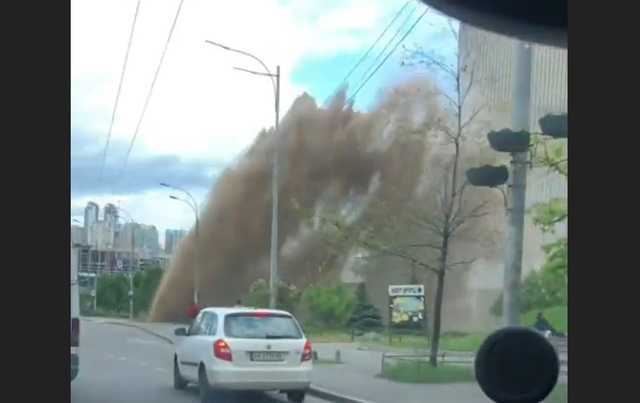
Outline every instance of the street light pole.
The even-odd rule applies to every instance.
[[[184,189],[165,183],[160,183],[161,186],[182,192],[188,196],[191,201],[172,195],[169,196],[171,199],[181,201],[188,205],[193,210],[195,217],[195,256],[194,279],[193,301],[196,306],[199,302],[199,281],[200,257],[199,259],[200,251],[199,218],[199,210],[197,201],[189,192]]]
[[[270,298],[269,305],[271,309],[277,308],[278,286],[278,222],[279,194],[278,190],[279,176],[279,148],[277,142],[274,148],[274,154],[272,172],[272,221],[271,230],[270,281]],[[275,134],[277,134],[279,123],[279,102],[280,80],[280,66],[278,65],[276,71],[275,113]]]
[[[280,66],[276,66],[276,74],[272,73],[263,61],[256,56],[250,53],[208,40],[205,42],[231,52],[242,54],[255,60],[264,68],[265,72],[258,72],[240,68],[235,69],[253,74],[270,77],[274,89],[275,105],[275,131],[274,136],[276,140],[274,152],[272,171],[272,213],[271,234],[270,257],[270,299],[269,304],[270,308],[275,309],[277,304],[278,290],[278,217],[279,210],[278,207],[279,162],[279,145],[277,141],[277,134],[279,123],[280,83]]]

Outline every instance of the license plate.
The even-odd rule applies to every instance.
[[[283,361],[285,357],[285,352],[274,352],[268,351],[266,352],[252,352],[250,355],[252,361],[263,361],[270,362],[279,361]]]

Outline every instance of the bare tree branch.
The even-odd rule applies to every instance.
[[[456,220],[452,222],[450,233],[452,234],[458,230],[464,223],[470,219],[476,218],[480,218],[491,214],[491,211],[481,211],[488,205],[488,201],[484,201],[475,207],[467,213],[460,213]]]
[[[465,129],[468,125],[472,123],[479,113],[480,113],[485,109],[486,105],[484,104],[475,109],[474,111],[465,122],[463,122],[461,126],[461,130]]]
[[[448,269],[456,266],[465,265],[469,265],[474,263],[474,262],[478,259],[474,258],[470,260],[456,262],[448,264],[447,267]]]
[[[466,100],[469,94],[470,93],[475,81],[475,67],[472,67],[470,71],[469,76],[467,88],[463,91],[461,98],[461,103],[463,107],[466,103]]]
[[[450,31],[456,42],[457,44],[458,40],[458,33],[453,26],[452,22],[451,18],[447,19],[447,24],[450,30]]]
[[[458,205],[456,210],[452,213],[452,217],[451,220],[454,221],[456,220],[459,214],[463,209],[464,197],[463,199],[465,189],[468,185],[468,181],[465,180],[459,191],[456,194],[458,198]]]
[[[437,245],[431,244],[419,243],[415,243],[417,244],[412,244],[406,245],[403,247],[410,248],[429,248],[437,250],[442,250],[442,247]]]
[[[380,251],[381,255],[393,256],[407,260],[416,265],[432,271],[436,273],[441,272],[438,269],[422,261],[411,255],[405,253],[401,251],[391,249],[368,243],[366,241],[362,244],[366,247],[378,251]]]

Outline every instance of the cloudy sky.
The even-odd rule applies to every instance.
[[[141,0],[127,67],[103,174],[101,170],[107,135],[137,0],[72,0],[71,23],[71,217],[81,220],[86,201],[93,200],[102,207],[107,202],[117,203],[131,214],[136,221],[156,225],[163,236],[166,228],[191,228],[194,216],[188,207],[168,198],[170,191],[158,185],[162,181],[186,188],[202,203],[222,169],[249,146],[260,129],[273,124],[273,91],[269,79],[233,70],[234,65],[260,71],[260,66],[251,59],[205,44],[207,39],[254,53],[270,67],[281,66],[281,115],[297,96],[306,91],[322,103],[335,91],[346,75],[407,0],[237,0],[231,1],[185,0],[183,5],[147,110],[125,171],[125,158],[180,0]],[[406,45],[418,44],[446,55],[453,54],[456,45],[445,18],[430,11],[405,40]],[[403,53],[399,49],[359,93],[355,101],[358,109],[367,110],[380,90],[416,72],[399,65]],[[363,75],[398,28],[408,29],[426,7],[415,1],[410,3],[368,57],[352,75],[348,83],[352,91],[360,85]]]

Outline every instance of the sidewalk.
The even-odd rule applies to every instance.
[[[349,395],[377,403],[392,403],[400,401],[410,403],[415,403],[429,401],[443,403],[491,403],[476,383],[443,384],[418,384],[400,383],[381,378],[379,376],[381,365],[382,351],[359,350],[348,344],[316,343],[313,348],[318,352],[318,357],[322,360],[335,358],[335,350],[340,349],[343,364],[315,364],[312,376],[312,383],[322,388]]]
[[[415,384],[394,382],[380,377],[381,361],[384,348],[368,349],[362,349],[357,345],[349,343],[314,343],[313,347],[322,362],[314,364],[312,376],[312,385],[335,394],[349,396],[375,403],[392,403],[400,401],[411,403],[425,402],[452,403],[491,403],[476,383],[440,384]],[[185,326],[182,324],[140,322],[123,319],[93,318],[82,318],[98,322],[137,327],[170,343],[175,340],[174,329]],[[321,363],[335,358],[336,350],[340,350],[342,364]],[[560,383],[566,383],[566,376],[561,376]],[[392,348],[385,352],[400,352]]]

